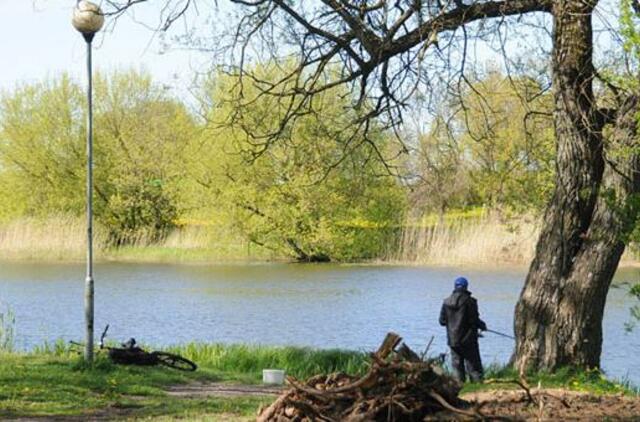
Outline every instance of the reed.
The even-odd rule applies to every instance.
[[[474,210],[466,212],[452,212],[441,218],[431,215],[418,219],[408,219],[402,226],[398,244],[390,244],[381,249],[389,251],[381,260],[385,262],[405,264],[491,266],[504,265],[527,266],[533,257],[539,230],[538,218],[522,217],[504,219],[495,214]],[[96,225],[94,235],[94,249],[98,260],[149,262],[217,262],[282,260],[286,258],[254,244],[247,243],[241,235],[226,225],[202,224],[196,222],[182,225],[170,232],[166,238],[158,242],[152,242],[143,236],[134,239],[131,244],[116,248],[108,246],[107,233],[100,225]],[[54,215],[46,218],[23,218],[0,225],[0,259],[75,262],[85,260],[86,224],[84,218],[66,215]],[[634,243],[629,246],[622,259],[622,266],[637,266],[640,262],[640,246]]]
[[[5,306],[0,303],[0,353],[4,353],[13,351],[15,346],[15,316],[12,310],[9,306]]]
[[[278,259],[271,252],[255,245],[250,245],[237,233],[222,225],[187,225],[174,229],[163,241],[153,242],[144,236],[137,237],[125,246],[109,248],[107,231],[96,223],[94,230],[94,248],[97,259],[102,260],[165,262],[188,262],[254,260]],[[73,262],[84,260],[86,251],[86,221],[81,217],[66,215],[55,215],[44,218],[22,218],[0,226],[0,259],[23,260],[61,261]]]
[[[397,262],[430,265],[496,265],[496,263],[516,265],[525,265],[532,259],[538,234],[538,225],[531,220],[523,218],[506,222],[496,216],[481,215],[468,218],[453,218],[436,221],[431,218],[409,221],[404,224],[399,247],[396,253],[389,257],[390,261]]]
[[[523,216],[507,219],[496,214],[474,212],[448,214],[441,218],[431,215],[418,219],[407,220],[403,226],[398,248],[385,260],[394,263],[425,265],[454,265],[487,266],[491,267],[507,265],[518,266],[527,266],[533,258],[539,233],[540,221],[535,217]],[[621,261],[620,266],[638,266],[640,262],[640,244],[633,242],[628,245]]]
[[[46,218],[22,218],[0,226],[0,257],[10,259],[37,259],[59,261],[74,261],[83,259],[85,255],[86,241],[86,221],[75,216],[63,215],[54,215]],[[103,230],[96,228],[94,235],[94,244],[97,251],[103,249],[106,237]]]

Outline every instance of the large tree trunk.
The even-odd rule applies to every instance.
[[[554,32],[553,75],[557,148],[556,186],[551,202],[546,211],[537,249],[516,308],[515,327],[516,340],[515,363],[518,370],[537,369],[552,370],[565,365],[599,367],[602,338],[602,318],[606,294],[624,248],[621,236],[622,222],[612,203],[606,200],[601,190],[604,169],[602,123],[593,95],[592,34],[591,15],[597,1],[565,0],[554,2]],[[622,183],[615,172],[607,170],[607,187],[618,187],[630,193],[636,186]],[[626,130],[618,131],[617,137],[629,136],[629,130],[635,131],[635,124],[630,126],[628,121],[634,121],[633,113],[623,113],[616,125],[627,123]]]
[[[556,366],[569,364],[594,368],[600,366],[600,360],[602,341],[602,323],[606,298],[611,282],[625,248],[625,241],[635,226],[638,213],[637,195],[640,191],[640,157],[634,144],[637,140],[637,122],[638,96],[631,96],[620,106],[615,124],[615,129],[607,143],[611,153],[605,170],[602,184],[591,224],[585,236],[581,247],[575,256],[573,270],[566,280],[554,323],[556,336],[558,340],[553,355],[547,356],[547,360]]]

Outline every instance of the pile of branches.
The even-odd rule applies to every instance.
[[[424,360],[403,343],[399,348],[401,339],[396,333],[389,333],[377,351],[371,354],[371,364],[367,373],[360,378],[341,373],[316,375],[303,382],[288,376],[287,381],[290,386],[275,402],[260,411],[257,422],[276,421],[280,422],[299,421],[419,421],[444,410],[470,416],[477,415],[457,407],[459,403],[458,394],[462,385],[444,372],[438,359]]]

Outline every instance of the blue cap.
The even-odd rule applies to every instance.
[[[465,290],[468,286],[468,281],[466,278],[462,277],[459,277],[455,279],[454,284],[455,288],[465,288]]]

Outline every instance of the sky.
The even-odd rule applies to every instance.
[[[77,0],[0,0],[0,90],[10,90],[18,84],[31,82],[54,77],[66,71],[79,80],[85,80],[85,47],[83,37],[71,26],[71,12]],[[162,53],[162,44],[157,33],[148,28],[157,26],[159,18],[158,1],[149,1],[133,8],[131,12],[118,20],[116,25],[98,34],[94,42],[93,69],[105,71],[130,68],[149,70],[156,81],[173,88],[180,96],[188,91],[195,71],[207,70],[208,58],[204,53],[175,49]],[[605,0],[601,4],[616,7],[618,0]],[[225,22],[224,15],[219,10],[214,15],[219,22]],[[173,31],[180,33],[179,24],[174,24]],[[204,25],[190,25],[194,27],[208,27]],[[206,10],[200,10],[202,15],[207,15]],[[98,3],[102,0],[93,0]]]
[[[71,25],[71,13],[76,0],[0,0],[0,90],[10,90],[18,84],[36,81],[66,72],[81,80],[85,79],[85,43],[82,37]],[[140,22],[156,25],[158,17],[157,10],[139,7],[134,17],[124,15],[113,28],[98,34],[94,42],[93,64],[95,70],[108,71],[121,68],[132,68],[148,70],[156,80],[179,90],[185,89],[191,81],[192,69],[202,70],[204,60],[200,53],[174,49],[161,55],[162,47],[158,35]]]

